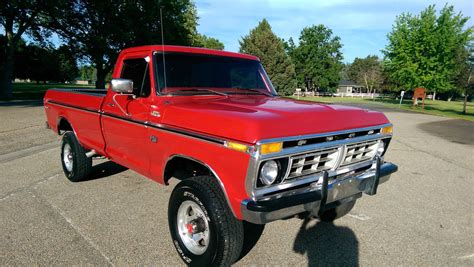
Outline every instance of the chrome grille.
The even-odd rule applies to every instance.
[[[290,165],[289,171],[285,180],[293,179],[298,177],[320,172],[325,170],[329,170],[335,167],[337,160],[339,152],[338,148],[334,148],[311,153],[297,155],[290,157]]]
[[[376,152],[378,145],[379,141],[375,140],[373,141],[362,142],[358,143],[352,144],[347,145],[346,153],[342,162],[340,166],[344,166],[364,161],[372,159]]]

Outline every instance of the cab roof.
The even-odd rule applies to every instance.
[[[170,52],[177,52],[186,53],[201,54],[230,57],[261,61],[258,57],[251,55],[240,53],[230,52],[219,50],[209,49],[205,48],[189,47],[183,46],[163,45],[165,46],[159,45],[149,45],[147,46],[140,46],[128,48],[122,50],[121,54],[137,52],[146,50],[149,51],[163,52],[161,51]]]

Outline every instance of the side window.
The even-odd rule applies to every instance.
[[[134,92],[133,92],[135,96],[141,97],[145,97],[149,96],[151,90],[150,85],[149,65],[144,58],[136,58],[134,59],[128,59],[124,60],[120,77],[124,79],[129,79],[133,81]]]

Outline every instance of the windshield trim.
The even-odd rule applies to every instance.
[[[207,54],[203,54],[193,53],[192,56],[214,57],[219,58],[231,58],[240,61],[250,61],[257,62],[261,65],[261,69],[263,73],[259,71],[260,74],[267,90],[263,89],[261,95],[265,95],[269,97],[274,97],[279,95],[274,88],[263,66],[259,60],[255,60],[236,57],[226,56]],[[158,68],[159,62],[159,57],[161,57],[164,51],[153,51],[153,68],[155,88],[155,94],[159,96],[178,96],[209,95],[216,95],[215,93],[203,94],[200,92],[196,91],[195,94],[191,93],[187,94],[177,94],[175,92],[164,94],[161,92],[162,88],[160,87],[159,80],[159,72]],[[227,92],[223,90],[222,93],[230,95],[231,94],[248,94],[252,91],[242,90],[244,92]],[[189,55],[189,53],[183,52],[165,52],[165,56],[171,54],[185,55]],[[227,88],[230,89],[243,89],[241,88]],[[260,93],[255,91],[255,94],[260,94]]]

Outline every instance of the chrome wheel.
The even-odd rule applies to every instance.
[[[178,210],[177,215],[177,228],[181,239],[186,248],[191,252],[196,255],[201,255],[207,250],[209,243],[210,238],[209,223],[204,212],[199,205],[192,201],[188,200],[182,202]]]
[[[66,143],[63,148],[63,160],[65,167],[68,170],[66,171],[72,172],[73,168],[73,157],[72,150],[70,145]]]

